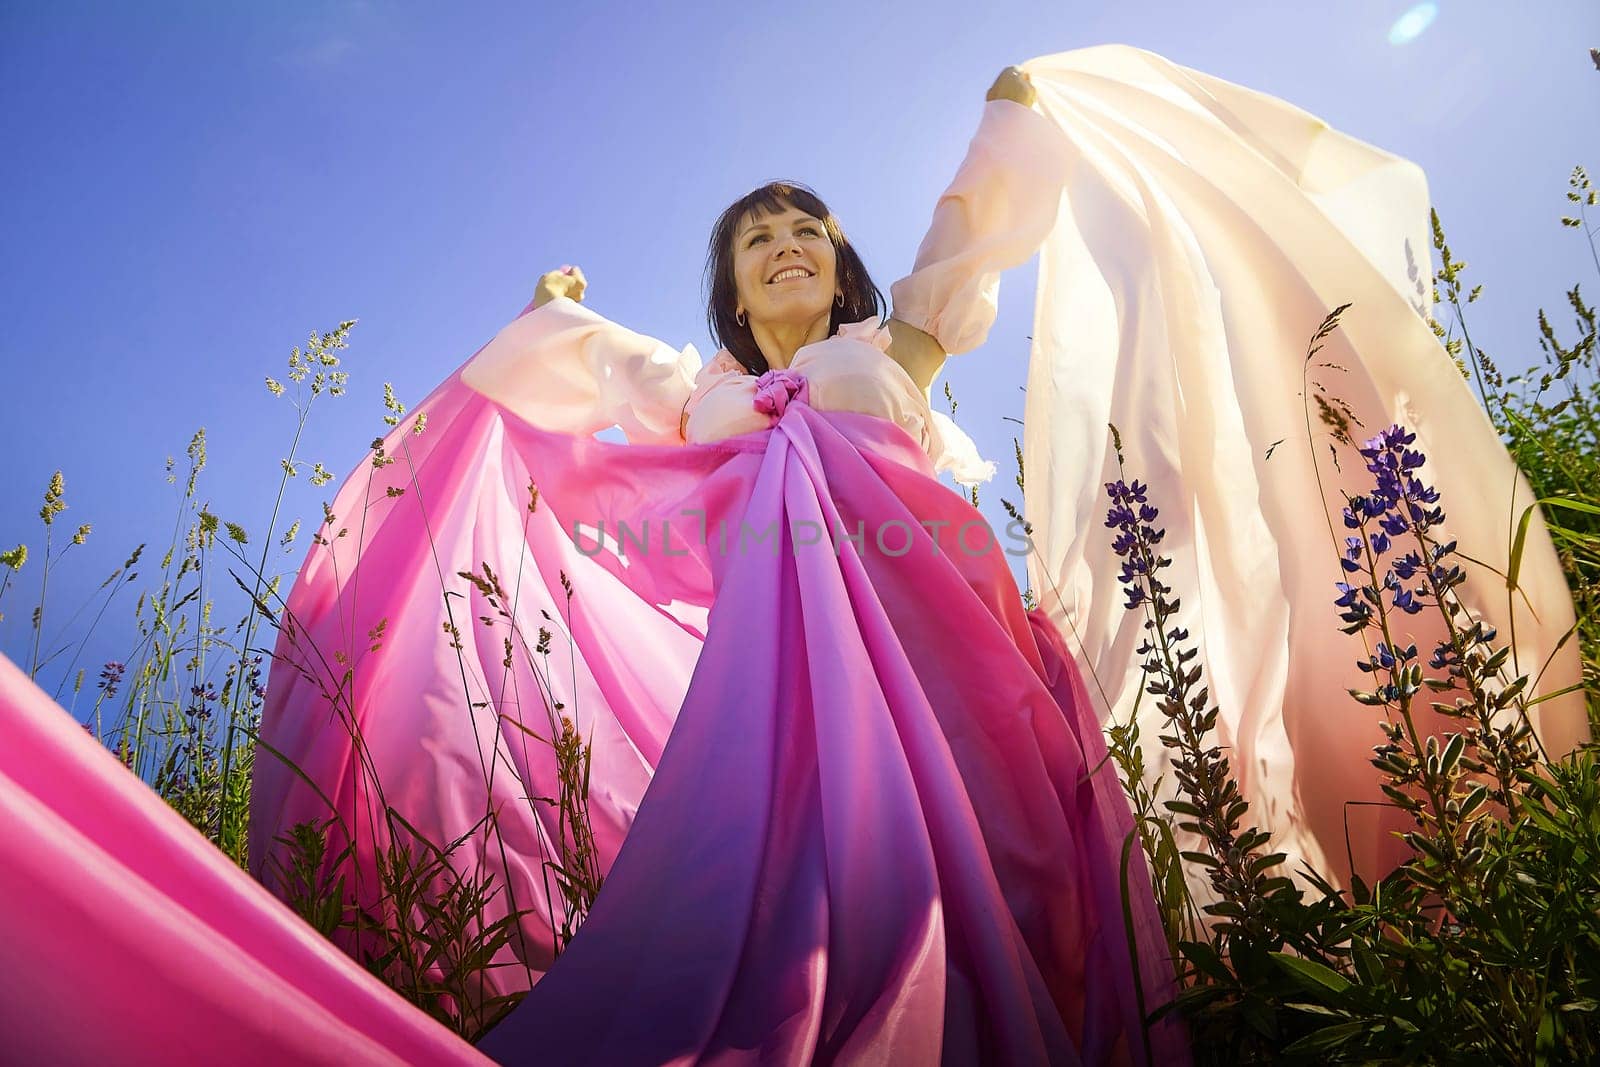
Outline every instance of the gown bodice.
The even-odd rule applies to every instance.
[[[949,418],[932,410],[927,393],[919,389],[906,370],[888,354],[891,333],[874,318],[840,325],[834,335],[799,349],[788,369],[759,376],[751,374],[724,348],[698,372],[680,420],[680,434],[687,443],[702,444],[764,430],[775,423],[803,381],[805,402],[816,410],[853,412],[885,419],[898,425],[923,449],[937,470],[951,469],[960,481],[976,470],[982,478],[993,471],[978,455],[975,445]],[[779,391],[785,392],[782,400],[773,400]]]

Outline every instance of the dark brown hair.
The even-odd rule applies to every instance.
[[[760,374],[770,369],[748,326],[739,324],[735,315],[738,307],[733,267],[733,240],[736,228],[747,215],[761,216],[780,213],[790,206],[821,220],[836,253],[836,281],[844,298],[842,307],[836,300],[831,311],[829,330],[830,337],[842,323],[851,323],[886,315],[883,294],[872,281],[860,257],[844,235],[834,215],[813,191],[800,183],[774,181],[761,186],[732,203],[717,219],[710,238],[705,273],[708,305],[707,322],[713,341],[725,348],[752,374]]]

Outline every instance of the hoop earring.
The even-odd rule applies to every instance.
[[[840,308],[844,307],[845,301],[844,295],[841,290],[836,296],[835,304]]]
[[[745,312],[741,309],[736,313],[736,321],[740,327],[744,327],[746,324]]]

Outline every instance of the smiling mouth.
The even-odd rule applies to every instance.
[[[773,284],[790,280],[814,277],[813,273],[801,267],[790,267],[779,272],[771,278],[767,284]]]

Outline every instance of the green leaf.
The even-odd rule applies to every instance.
[[[1506,579],[1507,590],[1516,590],[1527,533],[1531,519],[1538,507],[1537,503],[1527,506],[1520,517],[1512,545]]]
[[[1540,499],[1539,503],[1547,506],[1589,514],[1600,515],[1600,506],[1585,500],[1563,497],[1546,497]]]
[[[1375,987],[1382,985],[1384,970],[1380,957],[1369,946],[1358,941],[1352,946],[1352,956],[1355,969],[1363,985]]]
[[[1345,1044],[1366,1031],[1368,1025],[1364,1022],[1345,1022],[1322,1028],[1288,1045],[1283,1051],[1287,1053],[1306,1053],[1332,1050]]]
[[[1233,977],[1221,956],[1211,944],[1202,942],[1179,942],[1179,948],[1182,955],[1202,973],[1220,983],[1228,983],[1233,981]]]
[[[1350,981],[1337,972],[1321,964],[1288,953],[1270,952],[1270,956],[1296,984],[1312,992],[1340,994],[1352,987]]]
[[[1240,1012],[1252,1029],[1268,1039],[1276,1039],[1280,1035],[1273,1006],[1266,1001],[1254,996],[1248,996],[1240,1003]]]

